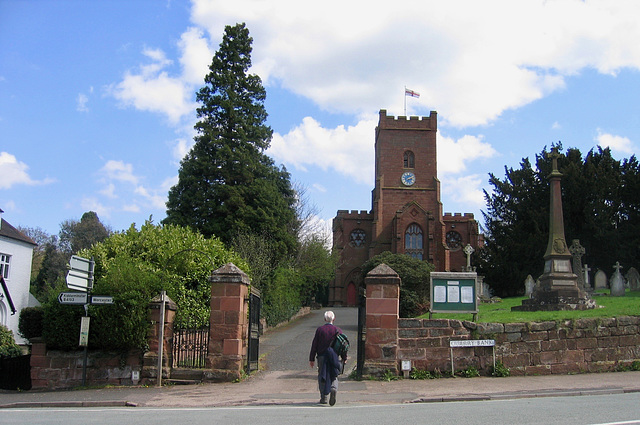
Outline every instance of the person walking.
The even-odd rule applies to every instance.
[[[338,387],[338,376],[342,370],[342,365],[338,356],[331,346],[337,335],[342,333],[341,329],[333,324],[336,315],[331,311],[325,311],[324,316],[325,324],[317,328],[313,339],[309,356],[310,367],[313,368],[317,357],[318,363],[318,385],[321,397],[319,403],[322,404],[327,404],[327,395],[330,395],[329,399],[329,403],[332,407],[336,402]],[[342,362],[346,364],[347,358],[346,353],[342,356]]]

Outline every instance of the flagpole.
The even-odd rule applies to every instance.
[[[406,118],[406,96],[407,98],[406,93],[406,85],[404,88],[404,115]]]

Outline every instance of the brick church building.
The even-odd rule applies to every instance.
[[[466,265],[466,257],[461,248],[469,244],[476,250],[480,241],[477,223],[473,214],[444,214],[440,197],[440,183],[437,176],[436,134],[437,130],[437,113],[432,111],[428,117],[399,117],[387,116],[386,110],[381,110],[378,125],[375,131],[375,186],[372,192],[372,211],[355,211],[339,210],[333,221],[333,246],[339,253],[339,259],[334,280],[329,287],[329,304],[339,306],[356,306],[359,290],[362,285],[361,267],[364,262],[382,252],[404,253],[434,264],[436,271],[461,271]]]

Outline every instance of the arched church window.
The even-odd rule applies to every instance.
[[[351,232],[350,237],[350,245],[354,247],[360,247],[364,246],[366,237],[366,233],[361,229],[356,229]]]
[[[415,166],[415,161],[413,152],[409,151],[405,151],[404,154],[404,168],[414,168]]]
[[[405,253],[417,259],[422,260],[423,258],[423,233],[421,228],[416,224],[411,224],[407,229],[405,233]]]

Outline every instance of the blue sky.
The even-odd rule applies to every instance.
[[[266,105],[274,135],[269,154],[291,172],[292,180],[306,187],[309,201],[317,207],[319,222],[329,224],[338,209],[370,210],[373,184],[374,130],[380,108],[392,115],[404,115],[404,86],[420,93],[420,98],[407,98],[407,115],[428,116],[431,109],[439,112],[438,159],[444,212],[473,212],[480,220],[490,172],[504,177],[504,166],[517,167],[523,157],[531,158],[553,142],[562,141],[564,147],[578,147],[585,153],[596,146],[609,146],[618,160],[635,154],[640,142],[640,43],[640,3],[633,1],[407,1],[400,7],[377,1],[324,2],[224,0],[162,1],[0,0],[0,207],[9,223],[57,234],[62,221],[80,218],[85,211],[96,211],[102,221],[116,231],[140,225],[151,216],[156,223],[164,217],[167,192],[176,181],[180,160],[192,145],[196,95],[227,24],[245,21],[254,39],[252,72],[260,75],[267,90]]]

